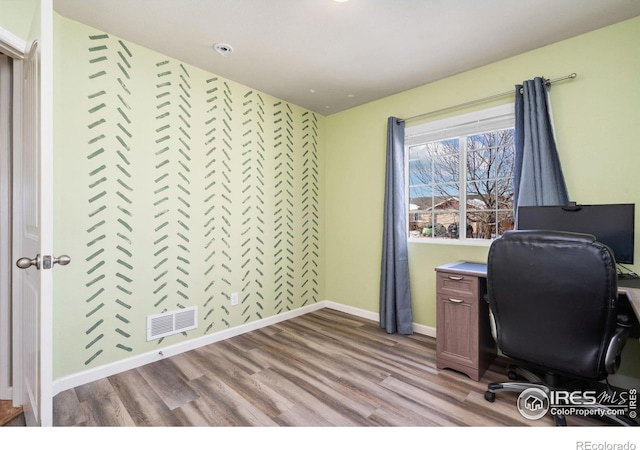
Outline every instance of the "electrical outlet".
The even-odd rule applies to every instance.
[[[230,296],[231,305],[234,306],[238,305],[239,298],[238,293],[232,293]]]

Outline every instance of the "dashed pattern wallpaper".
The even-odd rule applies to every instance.
[[[75,216],[56,237],[72,256],[71,270],[61,272],[55,298],[62,298],[59,310],[75,312],[58,321],[55,329],[61,340],[58,376],[85,370],[168,345],[289,311],[321,300],[320,151],[320,117],[307,110],[77,23],[68,30],[69,38],[62,42],[64,59],[74,59],[74,69],[62,69],[73,89],[61,102],[76,131],[60,133],[64,183],[57,194],[70,198],[59,205],[65,217]],[[147,316],[194,306],[198,306],[197,329],[151,341],[146,340]],[[238,305],[231,305],[231,293],[238,293]]]
[[[126,352],[132,352],[129,340],[131,336],[129,312],[133,305],[131,285],[133,280],[132,249],[132,196],[133,192],[131,164],[128,155],[131,151],[130,144],[132,123],[129,116],[131,92],[127,87],[132,54],[123,41],[111,41],[106,34],[89,36],[88,56],[90,67],[89,77],[93,89],[87,94],[93,105],[89,110],[87,128],[90,132],[86,153],[89,162],[87,201],[90,225],[85,234],[85,241],[89,253],[85,259],[86,312],[87,319],[85,333],[88,338],[85,364],[88,365],[102,353],[105,339],[111,339],[116,348]],[[105,111],[113,107],[117,112],[117,120],[112,126],[105,117]],[[110,221],[116,231],[114,240],[105,230]],[[116,208],[111,210],[107,207],[106,200],[108,196],[113,197]],[[113,92],[106,81],[113,77],[117,80],[117,86]],[[109,282],[117,289],[109,296],[105,287]],[[113,311],[112,318],[105,317],[105,310]],[[115,138],[114,145],[108,145],[109,137]],[[106,264],[109,259],[117,263],[111,266]],[[117,57],[115,66],[111,66],[110,61]]]

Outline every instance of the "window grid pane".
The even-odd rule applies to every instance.
[[[423,143],[409,148],[409,236],[442,239],[492,239],[513,228],[513,189],[514,129],[505,129]],[[465,233],[460,234],[461,211],[466,222]]]

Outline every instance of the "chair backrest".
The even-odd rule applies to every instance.
[[[616,328],[617,280],[615,261],[610,249],[590,235],[564,232],[519,230],[507,232],[492,243],[488,256],[487,277],[488,298],[495,321],[498,346],[506,356],[535,365],[550,372],[593,379],[604,379],[607,374],[604,364],[608,343]]]

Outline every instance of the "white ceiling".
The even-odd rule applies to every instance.
[[[640,15],[640,0],[350,0],[346,2],[331,0],[54,0],[54,9],[62,15],[242,84],[324,115],[331,114],[558,41]],[[211,47],[218,42],[233,46],[234,52],[227,56],[220,55]]]

